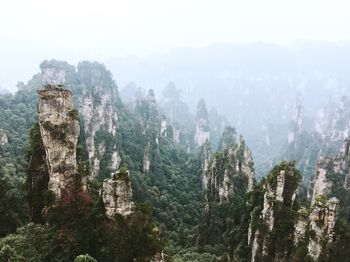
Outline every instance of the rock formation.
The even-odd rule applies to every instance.
[[[297,138],[298,133],[300,133],[302,127],[303,117],[303,106],[301,105],[296,105],[293,112],[292,121],[289,131],[288,136],[288,143],[289,145],[295,142],[296,136]]]
[[[162,120],[161,120],[159,133],[160,137],[166,138],[170,140],[172,140],[173,143],[178,144],[180,143],[180,129],[179,129],[177,124],[175,122],[174,124],[169,121],[163,116]]]
[[[202,185],[204,190],[207,190],[208,188],[208,182],[209,176],[208,178],[209,172],[209,165],[211,161],[212,154],[210,144],[208,141],[203,145],[201,154],[202,166]]]
[[[294,237],[293,235],[294,246],[296,246],[301,242],[305,241],[306,233],[307,229],[308,231],[309,219],[307,208],[303,207],[298,210],[298,214],[297,221],[294,226]]]
[[[210,133],[209,126],[210,128],[208,113],[206,107],[205,102],[202,98],[198,103],[197,110],[196,123],[195,142],[196,146],[202,146],[209,138]]]
[[[234,143],[229,144],[227,148],[224,148],[224,152],[217,153],[212,156],[209,155],[210,151],[207,143],[204,145],[203,154],[203,188],[206,189],[206,197],[208,202],[215,201],[221,202],[229,200],[237,192],[245,194],[246,192],[251,191],[253,186],[254,172],[252,157],[250,151],[246,146],[242,136],[238,145],[236,142],[234,134],[229,132],[224,132],[224,136],[229,134],[233,136],[231,141]]]
[[[91,66],[83,62],[78,67],[78,73],[82,81],[81,87],[83,95],[79,103],[84,122],[84,128],[86,140],[86,147],[93,177],[99,176],[101,160],[106,153],[107,147],[110,147],[112,152],[109,163],[110,163],[109,170],[117,170],[121,161],[120,155],[117,149],[115,135],[116,137],[118,117],[117,106],[119,102],[117,87],[112,79],[109,71],[107,71],[103,65],[96,63]]]
[[[173,124],[173,141],[175,144],[179,144],[180,142],[180,130],[177,124]]]
[[[323,153],[333,153],[333,150],[336,149],[349,134],[350,130],[350,100],[346,97],[342,97],[340,104],[331,104],[331,103],[320,109],[317,115],[315,123],[315,129],[317,133],[321,136],[323,145]]]
[[[322,195],[326,196],[329,195],[334,187],[332,178],[336,176],[340,178],[344,188],[347,190],[349,189],[349,183],[350,179],[349,168],[350,155],[349,154],[350,140],[348,137],[344,142],[342,148],[337,156],[333,157],[321,157],[317,163],[314,177],[310,186],[310,192],[312,203],[314,205],[316,197]]]
[[[317,261],[322,251],[327,245],[333,241],[335,224],[337,219],[338,207],[339,201],[337,198],[333,197],[326,202],[321,200],[316,199],[312,213],[310,215],[310,238],[308,246],[308,253],[314,261]]]
[[[324,156],[334,157],[338,153],[339,148],[343,142],[350,134],[350,101],[347,97],[343,97],[340,103],[329,103],[319,110],[319,111],[315,117],[314,125],[312,126],[310,121],[306,122],[304,127],[302,127],[302,109],[299,105],[295,108],[293,118],[290,125],[288,141],[284,155],[284,158],[290,160],[297,160],[298,166],[304,177],[304,184],[308,185],[312,178],[315,170],[317,160]]]
[[[121,214],[119,215],[125,216],[130,215],[133,211],[134,204],[132,200],[132,192],[130,179],[128,171],[124,170],[119,170],[111,175],[111,178],[103,180],[102,193],[102,199],[106,210],[106,214],[110,219],[114,219],[116,214]]]
[[[54,193],[56,200],[59,200],[64,192],[73,189],[75,182],[75,175],[77,171],[76,153],[79,131],[79,120],[76,112],[73,108],[72,97],[72,92],[55,85],[46,85],[43,89],[37,90],[40,97],[38,107],[39,121],[40,131],[46,154],[46,161],[48,168],[49,176],[48,189]],[[54,72],[53,70],[49,70],[50,74]]]
[[[248,243],[251,244],[251,261],[265,261],[267,258],[271,261],[288,261],[287,247],[283,245],[277,248],[276,245],[272,239],[273,233],[283,223],[288,223],[280,219],[283,219],[281,214],[292,208],[295,198],[300,177],[300,173],[295,168],[293,163],[283,162],[280,166],[276,166],[271,172],[263,184],[264,192],[265,190],[263,205],[261,213],[251,213],[251,223],[249,227]],[[294,232],[282,232],[287,235],[292,235]],[[283,240],[283,236],[276,236],[282,238]]]
[[[104,171],[114,170],[119,167],[121,160],[117,147],[115,138],[116,134],[118,117],[117,110],[119,104],[119,99],[117,87],[113,80],[110,72],[103,65],[96,62],[80,62],[77,68],[64,62],[53,60],[45,61],[40,65],[42,72],[41,76],[43,84],[61,86],[66,82],[70,84],[69,89],[76,94],[74,102],[79,110],[82,117],[83,129],[85,133],[85,143],[91,169],[92,177],[96,177],[100,174],[101,168],[100,164],[102,158],[108,157],[109,166],[103,166]],[[105,155],[108,150],[108,156]]]
[[[137,103],[135,108],[135,112],[138,117],[139,125],[142,131],[143,145],[144,149],[142,162],[143,166],[143,172],[146,174],[150,172],[150,169],[154,160],[154,155],[159,155],[159,148],[160,138],[169,138],[169,133],[170,129],[165,116],[161,117],[159,113],[153,89],[150,89],[147,95],[146,99],[140,99]]]
[[[0,129],[0,145],[4,145],[8,143],[8,138],[5,131],[2,129]]]
[[[145,148],[144,152],[143,161],[143,173],[147,174],[148,172],[149,174],[151,162],[150,161],[150,148],[151,146],[149,141]]]

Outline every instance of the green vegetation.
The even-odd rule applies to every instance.
[[[89,255],[87,254],[84,255],[80,255],[74,259],[74,262],[96,262],[98,261]]]
[[[68,113],[70,117],[74,120],[79,120],[79,114],[78,110],[74,109],[73,109],[68,112]]]
[[[83,116],[75,109],[68,112],[71,118],[80,120],[80,133],[77,150],[78,169],[76,179],[76,189],[63,197],[60,203],[42,212],[43,208],[49,206],[55,201],[53,192],[47,190],[48,172],[36,113],[37,96],[35,89],[40,86],[40,75],[36,75],[17,94],[0,96],[0,127],[8,135],[9,143],[0,147],[0,261],[133,261],[148,261],[158,252],[163,249],[169,261],[249,261],[252,247],[248,243],[248,228],[261,231],[268,240],[268,251],[271,256],[282,252],[296,261],[307,261],[307,240],[302,242],[294,249],[292,235],[301,200],[292,201],[292,196],[302,179],[295,162],[284,161],[274,167],[268,175],[255,185],[251,192],[247,192],[247,178],[241,171],[246,147],[243,137],[238,146],[236,130],[229,126],[222,135],[224,119],[215,110],[207,111],[204,100],[199,101],[197,119],[203,118],[208,120],[203,129],[211,132],[212,147],[220,149],[213,156],[211,161],[215,161],[215,175],[210,179],[207,193],[202,190],[202,159],[201,150],[194,150],[195,117],[190,114],[187,106],[180,98],[180,91],[171,83],[164,91],[164,101],[160,107],[144,99],[139,99],[132,105],[123,104],[119,99],[116,85],[109,71],[99,63],[81,62],[76,69],[66,63],[52,62],[66,71],[66,83],[73,92],[77,109],[82,95],[91,95],[94,107],[104,104],[106,92],[113,97],[105,106],[117,112],[118,120],[112,119],[117,128],[115,135],[107,131],[107,124],[95,132],[94,142],[97,155],[100,147],[106,147],[100,158],[100,171],[97,178],[89,183],[90,189],[88,194],[79,190],[81,179],[90,175],[86,142],[90,134],[86,133]],[[136,206],[134,213],[126,218],[117,214],[113,222],[104,215],[105,211],[99,192],[102,181],[116,171],[111,168],[111,157],[116,150],[121,158],[119,177],[129,179],[125,172],[129,170],[134,199]],[[327,172],[327,177],[334,185],[329,195],[320,197],[320,201],[335,195],[340,201],[340,218],[336,225],[336,236],[325,252],[324,258],[345,261],[350,255],[347,251],[350,242],[349,211],[349,194],[343,187],[343,174]],[[261,217],[267,182],[275,190],[277,183],[277,176],[285,170],[286,185],[283,192],[284,202],[277,202],[273,206],[275,226],[271,233]],[[297,143],[311,145],[305,150],[289,151],[290,158],[301,159],[302,152],[314,156],[319,148],[314,140],[305,134]],[[215,186],[227,183],[235,193],[226,199],[220,199],[219,188]],[[68,125],[56,126],[47,121],[43,126],[54,134],[64,133]],[[150,172],[143,174],[143,159],[146,152],[150,162]],[[167,130],[165,135],[160,135],[160,122],[167,119]],[[175,144],[173,137],[174,132],[180,130],[180,142]],[[310,230],[305,239],[312,238],[316,233]],[[224,181],[225,169],[228,174],[229,182]],[[230,155],[228,147],[237,153]],[[46,61],[40,66],[45,67],[50,62]],[[249,162],[248,167],[254,168],[253,162]],[[302,204],[308,207],[309,203],[305,200]],[[309,161],[316,162],[316,158]]]

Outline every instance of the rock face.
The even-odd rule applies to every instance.
[[[308,212],[306,208],[304,207],[302,207],[302,208],[298,210],[298,214],[297,221],[294,226],[294,236],[293,238],[294,242],[294,246],[297,246],[300,242],[305,241],[306,232],[308,228],[309,222]]]
[[[304,127],[302,121],[302,108],[296,107],[290,126],[288,138],[288,143],[284,155],[284,159],[295,160],[298,162],[298,167],[304,175],[304,182],[307,186],[312,179],[315,169],[317,160],[324,156],[336,156],[343,142],[350,134],[350,100],[346,97],[343,96],[340,103],[330,103],[321,108],[315,117],[314,125],[311,125],[311,121],[306,121]]]
[[[294,143],[295,140],[297,136],[300,132],[302,128],[303,118],[303,106],[301,105],[296,105],[293,112],[292,121],[289,131],[288,136],[288,143],[289,145],[293,143]]]
[[[96,63],[90,66],[85,63],[83,63],[78,66],[78,73],[82,81],[81,87],[83,95],[80,101],[78,101],[80,107],[80,111],[84,121],[84,128],[86,140],[86,147],[93,177],[99,176],[101,159],[105,157],[107,148],[111,148],[112,153],[108,156],[110,165],[109,170],[118,170],[121,159],[115,143],[116,139],[115,138],[117,130],[118,115],[116,106],[118,105],[119,101],[117,87],[113,81],[110,72],[107,71],[103,65]]]
[[[264,261],[268,259],[271,261],[288,261],[288,255],[286,252],[286,247],[282,246],[281,248],[272,248],[277,244],[272,241],[273,233],[280,224],[286,222],[281,220],[281,214],[292,207],[294,202],[298,186],[300,175],[295,169],[294,165],[286,162],[281,166],[274,168],[263,184],[263,188],[265,192],[264,196],[263,207],[261,213],[251,213],[251,223],[249,227],[248,242],[251,246],[251,261]],[[291,235],[293,232],[283,232],[287,235]],[[256,221],[254,226],[252,221]],[[272,250],[276,249],[272,254]]]
[[[40,131],[46,154],[46,159],[49,175],[48,189],[54,193],[56,200],[59,200],[64,192],[70,190],[74,187],[75,175],[77,170],[76,153],[79,131],[79,121],[77,111],[73,110],[72,96],[72,92],[57,86],[47,85],[43,89],[37,90],[40,97],[38,107],[39,121]]]
[[[155,98],[154,92],[151,88],[147,93],[146,99],[139,99],[136,104],[134,110],[138,118],[139,125],[141,133],[143,147],[144,147],[142,163],[143,165],[143,172],[146,174],[150,172],[151,168],[156,156],[159,156],[159,145],[161,140],[170,138],[170,126],[168,123],[166,118],[160,116],[157,104]]]
[[[315,201],[314,207],[312,212],[310,215],[310,225],[311,235],[308,246],[308,253],[312,258],[315,262],[319,258],[322,251],[327,245],[333,241],[335,224],[337,219],[338,207],[339,201],[337,198],[333,197],[326,202],[322,201]]]
[[[223,201],[227,201],[237,193],[242,194],[252,190],[254,175],[254,170],[252,158],[250,150],[246,146],[242,136],[238,144],[235,142],[231,144],[222,152],[214,154],[214,156],[210,156],[210,149],[206,143],[203,150],[203,187],[206,191],[206,198],[209,205],[211,201],[223,203]]]
[[[333,165],[334,161],[331,157],[321,157],[316,166],[316,169],[314,178],[311,185],[312,185],[312,194],[311,201],[312,199],[312,204],[314,204],[316,196],[323,195],[327,195],[330,191],[332,187],[332,183],[331,180],[327,179],[326,174],[327,176],[327,172],[333,169]],[[336,163],[339,164],[338,160]]]
[[[118,168],[121,161],[116,142],[116,134],[118,118],[117,108],[120,104],[117,87],[110,72],[102,64],[95,62],[80,62],[77,68],[64,62],[53,60],[45,61],[40,65],[42,72],[41,77],[44,84],[61,87],[65,82],[70,84],[69,88],[76,94],[74,102],[79,110],[82,117],[82,125],[85,137],[86,148],[92,175],[93,178],[99,175],[102,168],[105,174]],[[101,168],[101,159],[109,164]]]
[[[202,185],[204,190],[207,190],[208,188],[208,182],[209,176],[208,178],[209,172],[209,167],[211,160],[212,154],[209,141],[207,142],[203,145],[201,154],[202,166],[203,173],[202,174]]]
[[[0,129],[0,145],[4,145],[8,143],[8,138],[5,131],[2,129]]]
[[[342,97],[340,104],[329,104],[321,109],[319,111],[316,118],[315,129],[317,133],[321,136],[324,148],[323,153],[330,153],[328,149],[332,152],[332,150],[339,146],[346,137],[348,137],[350,129],[350,100],[346,97]]]
[[[264,195],[264,201],[262,213],[262,218],[263,220],[267,226],[269,231],[271,232],[273,230],[275,217],[274,216],[274,206],[277,201],[283,202],[284,200],[283,193],[285,185],[285,171],[281,170],[279,174],[276,178],[276,186],[273,188],[270,183],[265,184],[265,189],[266,191]]]
[[[150,163],[151,165],[150,158],[150,141],[146,146],[144,151],[143,164],[143,173],[147,174],[148,172],[149,174],[150,168]]]
[[[202,98],[198,103],[197,110],[196,123],[195,142],[196,146],[202,146],[209,138],[210,133],[209,126],[210,128],[208,113],[206,107],[205,102]]]
[[[43,67],[42,70],[42,81],[43,85],[63,85],[66,80],[66,73],[64,69],[59,67],[54,67],[50,66],[48,67]]]
[[[316,168],[315,175],[310,186],[310,192],[312,203],[314,205],[316,197],[321,195],[328,196],[334,187],[332,177],[339,176],[344,187],[347,191],[350,187],[349,186],[350,177],[349,170],[349,164],[350,158],[349,154],[350,140],[348,137],[344,142],[342,148],[337,156],[333,157],[321,157],[317,163]]]
[[[231,217],[227,211],[232,205],[236,205],[236,199],[245,199],[247,193],[253,189],[254,174],[254,165],[250,151],[246,146],[242,136],[237,142],[235,132],[230,132],[234,129],[228,126],[221,137],[221,151],[212,152],[209,141],[206,141],[201,148],[202,172],[202,186],[204,193],[204,204],[203,225],[200,230],[198,240],[199,246],[210,245],[215,245],[219,243],[224,243],[226,234],[230,234],[232,225]],[[234,262],[237,259],[232,258]],[[232,261],[230,256],[229,261]]]
[[[112,174],[110,179],[106,179],[103,181],[102,192],[102,199],[106,210],[106,214],[110,219],[114,219],[116,214],[121,214],[119,215],[125,216],[130,215],[133,211],[134,204],[132,200],[132,193],[131,184],[129,176],[129,172],[124,170],[120,170]]]

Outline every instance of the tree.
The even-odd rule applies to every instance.
[[[74,262],[96,262],[98,261],[89,255],[87,254],[83,255],[81,255],[77,256],[74,260]]]

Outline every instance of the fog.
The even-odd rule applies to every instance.
[[[267,0],[232,1],[228,0],[212,1],[183,0],[177,1],[152,0],[148,1],[109,1],[105,0],[99,1],[52,1],[36,0],[32,1],[14,0],[2,2],[0,12],[0,58],[0,87],[15,92],[15,85],[18,80],[26,81],[38,70],[37,64],[44,59],[54,58],[74,63],[84,59],[106,62],[113,58],[150,55],[157,53],[165,53],[181,47],[204,47],[219,43],[253,43],[259,41],[287,46],[296,41],[305,39],[338,42],[350,39],[348,9],[348,1],[330,0],[289,1]]]
[[[331,101],[339,101],[340,97],[349,93],[350,79],[348,62],[350,58],[349,2],[337,0],[282,1],[278,0],[202,1],[193,0],[167,1],[161,0],[133,1],[46,1],[42,0],[26,1],[15,0],[2,3],[0,11],[0,89],[15,92],[17,81],[27,82],[38,71],[41,60],[53,58],[75,64],[82,60],[99,61],[104,63],[112,72],[121,92],[130,82],[145,89],[155,89],[157,98],[161,99],[162,91],[169,82],[173,82],[181,91],[182,98],[193,112],[200,98],[204,98],[209,108],[214,107],[248,139],[257,161],[258,169],[266,151],[260,151],[267,130],[273,133],[275,148],[286,138],[288,127],[295,105],[303,104],[305,116],[312,119],[321,107]]]

